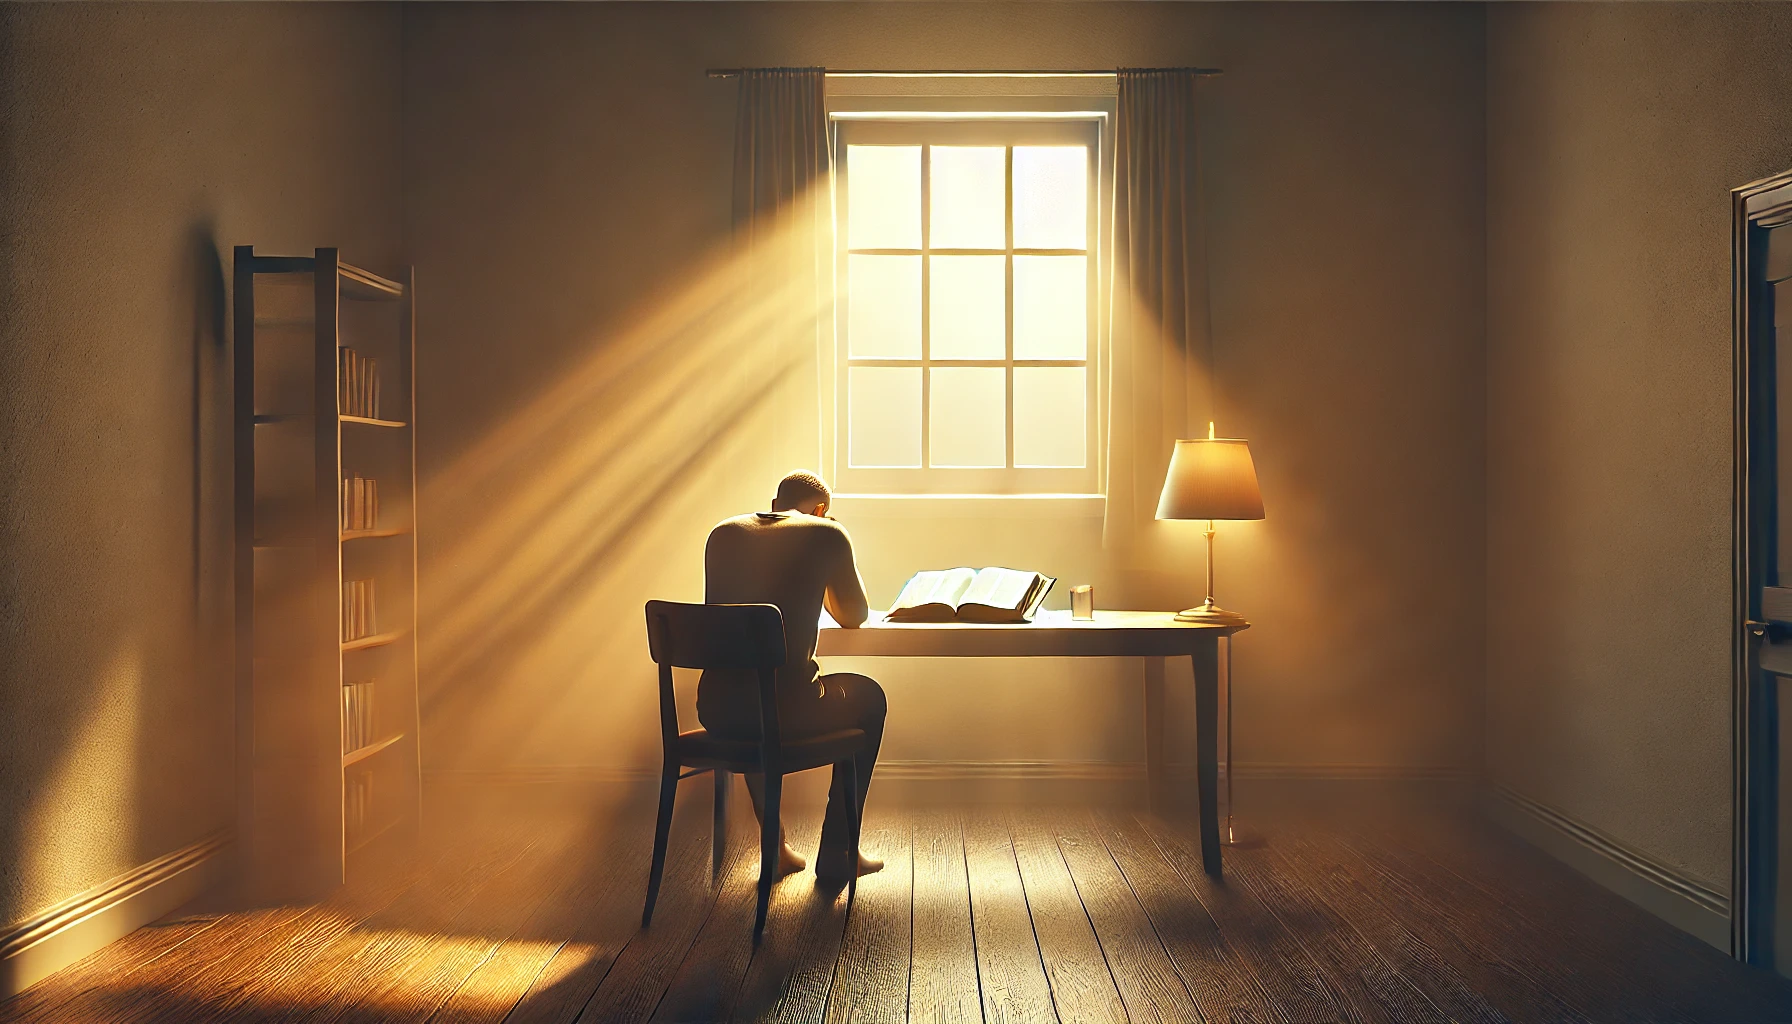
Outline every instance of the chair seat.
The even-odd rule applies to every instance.
[[[739,772],[757,772],[760,768],[760,743],[756,741],[726,740],[712,736],[703,728],[680,733],[678,740],[678,759],[680,764],[691,767],[718,768]],[[785,773],[803,771],[851,758],[863,748],[867,741],[866,732],[860,729],[847,729],[783,742],[780,747]]]

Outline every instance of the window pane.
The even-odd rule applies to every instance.
[[[856,467],[888,467],[911,468],[920,466],[921,430],[921,370],[917,367],[852,367],[848,369],[849,465]]]
[[[1020,467],[1079,468],[1086,466],[1086,369],[1081,367],[1016,367],[1014,389],[1014,436],[1015,466]]]
[[[930,256],[930,359],[1004,359],[1006,350],[1006,256]]]
[[[920,248],[920,146],[856,146],[848,145],[847,150],[848,207],[848,246],[854,248]]]
[[[930,369],[930,467],[1006,467],[1006,369],[991,367],[938,367]]]
[[[847,332],[849,356],[856,358],[920,359],[921,257],[851,254],[848,258],[848,305]]]
[[[930,155],[931,190],[930,195],[931,215],[929,245],[938,248],[987,248],[1002,249],[1006,247],[1006,156],[1004,147],[975,147],[933,146]]]
[[[1016,146],[1014,152],[1014,224],[1015,246],[1021,248],[1087,248],[1087,183],[1088,151],[1086,147],[1038,147]]]
[[[1016,359],[1087,359],[1087,256],[1015,256],[1014,261],[1014,346]]]

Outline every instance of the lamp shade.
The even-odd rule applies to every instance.
[[[1264,518],[1264,510],[1251,454],[1245,439],[1210,438],[1177,440],[1167,472],[1156,514],[1159,520],[1258,520]]]

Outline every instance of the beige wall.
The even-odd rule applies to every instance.
[[[755,4],[412,5],[405,10],[405,238],[420,267],[424,581],[425,760],[433,766],[647,764],[657,741],[639,608],[646,597],[698,598],[702,534],[716,518],[763,503],[775,470],[726,424],[763,389],[751,375],[749,305],[726,268],[734,84],[704,77],[710,66],[1057,67],[1221,65],[1227,74],[1203,86],[1221,427],[1252,439],[1270,512],[1267,522],[1222,527],[1222,597],[1258,622],[1239,645],[1239,758],[1253,762],[1474,768],[1479,762],[1484,576],[1484,76],[1481,10],[1458,5]],[[869,663],[892,693],[888,758],[1138,760],[1137,665]],[[852,517],[874,602],[886,602],[909,571],[932,565],[1005,560],[1096,584],[1109,606],[1180,607],[1198,602],[1203,559],[1192,527],[1179,561],[1153,572],[1116,572],[1102,556],[1099,520],[990,513],[877,519]]]
[[[1731,827],[1730,654],[1731,390],[1728,189],[1792,164],[1792,10],[1781,5],[1491,5],[1488,16],[1488,597],[1487,766],[1491,779],[1576,817],[1722,890],[1728,887]]]
[[[224,323],[230,247],[242,242],[289,254],[335,243],[377,267],[398,256],[398,12],[350,5],[0,5],[0,608],[0,924],[15,920],[231,823],[231,690],[229,677],[230,393]]]

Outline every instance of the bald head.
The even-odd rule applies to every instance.
[[[824,516],[831,501],[831,493],[825,482],[817,475],[808,471],[798,470],[788,474],[780,481],[772,507],[773,511],[796,511],[810,515]]]

